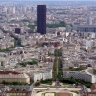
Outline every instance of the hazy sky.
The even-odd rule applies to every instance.
[[[11,1],[96,1],[96,0],[11,0]],[[3,0],[3,1],[10,1],[10,0]],[[2,0],[1,0],[2,1]]]
[[[96,0],[29,0],[29,1],[96,1]],[[20,1],[23,1],[23,0],[20,0]],[[24,0],[27,1],[27,0]],[[18,0],[19,1],[19,0]]]
[[[96,1],[96,0],[10,0],[13,1]],[[3,0],[5,1],[11,1],[9,0]],[[2,0],[0,0],[1,2]]]
[[[38,1],[96,1],[96,0],[35,0]]]
[[[96,1],[96,0],[33,0],[34,1]],[[29,0],[31,1],[33,1],[31,0]],[[24,0],[21,0],[22,1]],[[26,1],[27,0],[25,0],[25,1]],[[18,0],[18,1],[19,1],[19,0]]]

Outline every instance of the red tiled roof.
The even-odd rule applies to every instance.
[[[0,74],[11,74],[9,73],[14,74],[21,74],[21,73],[14,71],[0,71]]]

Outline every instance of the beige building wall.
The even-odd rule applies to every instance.
[[[0,83],[4,82],[2,81],[11,82],[15,82],[26,83],[30,84],[30,77],[24,73],[22,74],[0,74]]]

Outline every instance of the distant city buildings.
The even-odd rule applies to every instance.
[[[92,25],[80,25],[78,26],[77,24],[76,29],[76,31],[79,32],[96,32],[96,26]]]
[[[42,80],[51,79],[53,78],[54,68],[53,70],[54,66],[55,59],[62,60],[59,62],[55,62],[62,64],[61,66],[63,67],[56,71],[60,71],[57,73],[62,73],[61,77],[63,79],[72,77],[76,79],[83,79],[91,83],[96,83],[96,76],[92,73],[85,71],[90,68],[91,70],[96,67],[96,16],[96,12],[94,12],[91,6],[64,6],[58,5],[48,6],[47,9],[48,9],[46,13],[46,5],[41,5],[23,4],[21,5],[13,3],[14,4],[6,4],[1,3],[0,6],[0,38],[0,69],[2,72],[0,71],[0,82],[2,83],[3,80],[10,82],[14,82],[12,81],[23,83],[28,83],[28,84],[33,81],[37,83]],[[64,26],[64,22],[66,22],[67,26]],[[93,12],[89,15],[88,16],[88,12],[90,13],[91,11]],[[81,68],[81,69],[84,68],[84,70],[77,70]],[[54,56],[57,54],[61,55],[59,56]],[[60,24],[63,26],[58,26]],[[57,67],[56,69],[60,66],[55,66]],[[54,51],[57,50],[56,52]],[[12,70],[11,72],[9,71]]]

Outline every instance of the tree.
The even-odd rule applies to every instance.
[[[4,66],[4,64],[2,60],[1,62],[1,66]]]
[[[76,83],[76,79],[72,77],[70,78],[73,83]]]
[[[38,82],[35,83],[35,86],[39,86],[40,84],[39,80]]]
[[[48,29],[49,28],[53,28],[62,27],[66,27],[66,23],[63,21],[59,22],[61,23],[55,24],[47,24]]]

